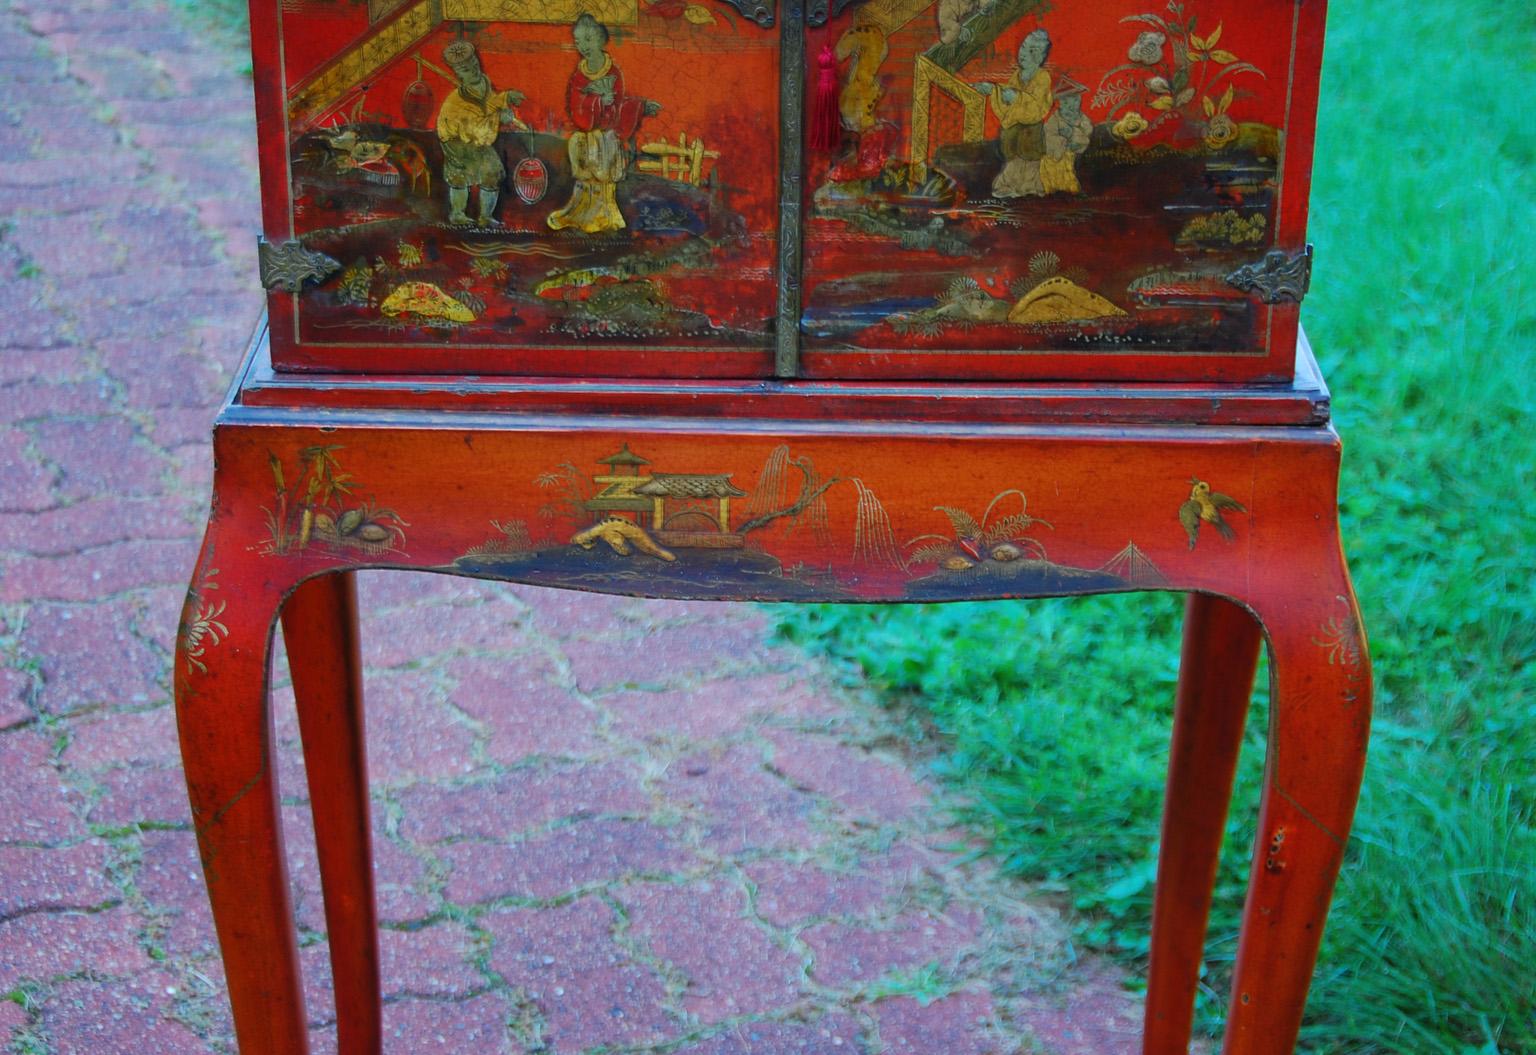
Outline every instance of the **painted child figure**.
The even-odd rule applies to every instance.
[[[1070,83],[1061,93],[1056,110],[1045,123],[1045,156],[1040,160],[1039,173],[1042,194],[1064,193],[1079,194],[1081,189],[1075,170],[1076,158],[1087,150],[1093,130],[1092,121],[1082,112],[1081,104],[1085,86]]]
[[[471,186],[479,188],[478,221],[483,227],[495,224],[494,213],[506,169],[494,145],[503,123],[527,128],[510,109],[524,101],[523,93],[513,90],[496,92],[483,69],[476,48],[466,40],[458,40],[444,48],[443,57],[457,80],[457,88],[446,98],[436,118],[436,130],[444,152],[444,179],[449,188],[450,224],[469,224],[468,207]]]
[[[990,98],[991,108],[1001,124],[1000,148],[1004,164],[992,184],[991,193],[998,198],[1016,198],[1043,195],[1039,163],[1045,155],[1045,123],[1054,103],[1052,76],[1044,67],[1051,49],[1051,37],[1043,30],[1034,30],[1022,41],[1017,51],[1015,71],[1007,81],[1000,84],[985,82],[974,85],[979,94]]]

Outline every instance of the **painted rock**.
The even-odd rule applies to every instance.
[[[409,315],[426,318],[440,318],[462,323],[474,321],[475,316],[470,309],[435,285],[423,282],[410,282],[401,285],[391,292],[381,304],[381,312],[390,316]]]
[[[1026,324],[1084,321],[1113,316],[1126,315],[1125,311],[1101,296],[1062,276],[1056,276],[1041,282],[1015,304],[1008,315],[1008,322]]]

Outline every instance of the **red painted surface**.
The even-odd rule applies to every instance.
[[[1261,644],[1261,628],[1247,611],[1223,599],[1207,595],[1190,595],[1186,610],[1183,649],[1159,854],[1144,1036],[1145,1052],[1184,1055],[1192,1026],[1210,908],[1243,730]]]
[[[317,854],[325,893],[326,929],[332,964],[339,1050],[349,1052],[378,1051],[382,1042],[378,1008],[381,1000],[378,919],[372,875],[373,853],[368,790],[356,581],[350,573],[311,579],[300,586],[282,607],[281,622],[295,693],[307,702],[298,712],[314,823]]]
[[[866,5],[808,38],[811,78],[824,45],[839,53],[839,142],[806,156],[804,301],[798,380],[772,382],[779,204],[777,38],[707,1],[645,4],[606,44],[625,87],[612,104],[626,162],[621,175],[579,176],[583,107],[568,24],[426,22],[351,84],[326,79],[430,7],[405,2],[369,25],[362,7],[252,0],[266,235],[333,252],[345,270],[271,302],[271,349],[258,340],[215,433],[215,499],[178,646],[176,695],[188,784],[243,1051],[298,1055],[305,1035],[266,728],[269,630],[282,604],[312,780],[330,929],[347,937],[334,960],[343,1052],[378,1050],[378,995],[351,571],[395,567],[645,597],[801,601],[947,601],[1150,590],[1191,592],[1143,1050],[1184,1051],[1214,866],[1259,633],[1269,642],[1274,680],[1271,752],[1225,1053],[1280,1055],[1292,1049],[1359,785],[1370,707],[1370,666],[1337,531],[1338,438],[1292,303],[1270,308],[1224,279],[1271,248],[1302,250],[1324,10],[1322,2],[1196,0],[1152,13],[1133,0],[1039,13],[1031,0],[1007,0],[974,53],[939,49],[940,9]],[[494,218],[449,224],[444,150],[423,115],[444,105],[449,84],[426,67],[459,35],[473,41],[493,88],[521,93],[495,147],[519,183],[504,179]],[[1051,104],[1026,120],[993,108],[970,134],[935,102],[928,150],[914,148],[916,71],[941,60],[958,95],[1003,91],[1022,42],[1041,29],[1053,44],[1043,73]],[[713,152],[697,185],[638,168],[649,138],[695,137]],[[576,204],[579,180],[612,197],[622,226],[551,231]],[[385,311],[389,296],[429,285],[438,313]],[[860,48],[886,57],[861,83],[854,69]],[[1087,129],[1062,99],[1082,83]],[[1210,236],[1223,223],[1247,223],[1259,236]],[[368,186],[388,165],[412,180]],[[1027,154],[1038,130],[1054,168]],[[359,141],[390,146],[356,165]]]
[[[370,24],[365,6],[252,0],[252,20],[266,236],[275,243],[297,238],[333,256],[344,269],[297,294],[271,294],[273,360],[279,371],[564,377],[755,378],[773,374],[779,207],[778,31],[756,27],[719,0],[639,4],[632,22],[613,25],[607,49],[628,96],[660,104],[654,115],[615,102],[627,164],[615,187],[625,229],[587,235],[546,225],[571,197],[575,170],[566,150],[582,123],[568,96],[576,60],[569,23],[417,21],[430,6],[405,2]],[[844,114],[836,148],[806,151],[803,291],[800,376],[827,379],[1283,382],[1289,378],[1299,310],[1293,301],[1270,305],[1225,283],[1225,276],[1276,248],[1293,255],[1304,248],[1325,4],[1271,0],[1188,0],[1179,13],[1140,0],[1043,11],[1023,0],[952,73],[967,86],[1007,82],[1019,42],[1037,29],[1052,37],[1047,69],[1056,98],[1080,87],[1092,136],[1074,148],[1078,191],[998,198],[1005,121],[986,103],[979,142],[960,141],[960,103],[931,92],[930,149],[913,149],[916,73],[940,42],[941,1],[928,6],[864,3],[808,36],[808,97],[814,97],[820,48],[839,44],[858,20],[879,20],[887,55],[872,76],[870,127],[852,127]],[[453,89],[442,50],[460,36],[473,41],[492,85],[525,95],[494,146],[509,174],[533,157],[545,171],[546,191],[531,202],[504,176],[493,230],[452,226],[435,114]],[[638,168],[649,147],[687,139],[708,148],[700,187]],[[410,282],[426,282],[472,309],[468,321],[383,310],[389,294]],[[1097,301],[1056,314],[1024,310],[1044,279],[1060,276]],[[341,159],[328,139],[344,127],[392,152],[366,164]],[[1229,216],[1263,226],[1262,235],[1231,242],[1188,226]],[[1163,34],[1158,62],[1129,62],[1139,33]],[[979,290],[980,304],[956,315],[950,297],[957,284]],[[925,189],[907,168],[917,152],[939,183]],[[1155,76],[1179,85],[1165,109],[1149,87]],[[847,56],[835,70],[845,94],[855,75]],[[1150,127],[1134,136],[1121,125],[1134,110]],[[384,43],[385,62],[354,63]]]
[[[531,412],[584,415],[659,411],[681,417],[909,420],[965,422],[1248,425],[1320,425],[1328,421],[1330,398],[1304,334],[1297,354],[1294,381],[1288,385],[1241,386],[1206,384],[1134,383],[1112,386],[1091,383],[1033,384],[974,382],[959,386],[920,382],[822,382],[552,379],[467,379],[426,374],[318,375],[277,372],[272,368],[266,332],[261,331],[242,386],[240,399],[245,406],[495,411],[513,400]]]
[[[410,2],[371,25],[356,13],[343,19],[327,4],[284,5],[278,20],[264,0],[254,0],[252,11],[267,237],[275,243],[297,238],[337,259],[353,276],[344,271],[296,296],[274,292],[269,299],[275,360],[282,369],[543,375],[750,377],[770,374],[778,193],[778,56],[775,35],[724,14],[703,25],[648,7],[637,23],[612,25],[606,50],[625,98],[612,105],[625,168],[616,193],[627,226],[621,231],[550,230],[549,219],[572,199],[574,171],[568,152],[570,137],[590,124],[573,84],[578,60],[569,23],[494,22],[472,24],[429,19],[427,32],[393,42],[391,32],[427,8]],[[494,146],[503,166],[495,228],[450,224],[444,156],[435,115],[456,87],[443,50],[461,36],[473,41],[492,87],[523,94]],[[476,318],[467,323],[384,311],[388,293],[411,281],[425,281],[470,306]],[[698,185],[639,170],[655,156],[645,146],[678,144],[683,136],[707,149]],[[363,141],[392,147],[372,168],[342,162],[328,138],[348,128]],[[339,89],[327,78],[385,41],[390,59]],[[531,157],[545,168],[547,185],[535,201],[518,194],[510,174]],[[430,115],[427,128],[413,128],[405,112],[408,95]],[[644,101],[655,100],[659,112],[641,114]],[[286,66],[291,41],[301,61]],[[398,255],[410,245],[420,261]],[[666,258],[663,267],[635,263]]]
[[[931,115],[927,150],[916,140],[914,111],[926,102],[914,79],[923,55],[935,56],[937,5],[886,18],[856,7],[831,26],[828,39],[853,39],[870,20],[886,29],[909,13],[914,17],[889,33],[873,127],[845,134],[841,156],[814,157],[807,182],[805,375],[828,377],[1284,380],[1298,329],[1295,303],[1270,306],[1225,284],[1223,276],[1275,247],[1294,254],[1303,248],[1324,7],[1270,0],[1242,5],[1189,2],[1181,10],[1196,21],[1187,37],[1176,31],[1181,18],[1163,5],[1116,0],[1110,3],[1026,12],[992,37],[978,36],[977,54],[951,71],[964,85],[1003,84],[1014,69],[1016,49],[1030,33],[1044,32],[1052,43],[1045,69],[1058,96],[1079,89],[1092,131],[1074,165],[1081,192],[999,199],[994,179],[1002,169],[999,111],[982,98],[983,140],[963,142],[960,105],[950,88],[927,91]],[[1047,276],[1058,272],[1127,314],[1030,327],[995,318]],[[949,219],[941,230],[951,241],[941,249],[883,236],[850,212],[891,219],[905,212]],[[1228,215],[1263,224],[1263,236],[1238,244],[1189,236],[1189,223]],[[883,173],[869,191],[825,178],[849,167],[870,139],[882,140]],[[893,178],[892,159],[923,161],[944,186],[920,188]],[[1190,84],[1165,98],[1184,102],[1157,110],[1145,85],[1174,79],[1183,65]],[[955,313],[952,292],[956,283],[975,284],[984,311]],[[1158,62],[1144,65],[1128,54],[1147,32],[1162,35]],[[1115,130],[1133,111],[1151,127],[1133,136]],[[1176,57],[1184,39],[1207,45],[1187,64]],[[1283,145],[1283,153],[1244,144]],[[1041,253],[1055,260],[1043,271]]]
[[[1108,390],[1091,413],[1051,424],[961,422],[945,411],[891,418],[689,418],[666,412],[687,396],[657,397],[650,409],[594,416],[542,414],[508,390],[461,380],[462,389],[501,400],[496,411],[248,406],[237,395],[217,427],[214,507],[185,615],[176,668],[177,707],[194,813],[243,1051],[292,1055],[303,1051],[304,1033],[266,729],[267,655],[274,612],[297,587],[288,629],[308,634],[294,671],[307,748],[336,818],[364,816],[346,607],[305,582],[361,568],[408,568],[642,596],[777,600],[961,600],[1160,589],[1207,595],[1192,611],[1170,789],[1170,873],[1195,886],[1162,885],[1146,1052],[1180,1051],[1206,900],[1200,894],[1224,806],[1257,627],[1269,644],[1274,683],[1270,755],[1227,1045],[1227,1055],[1282,1055],[1292,1048],[1358,789],[1370,713],[1370,664],[1337,534],[1338,439],[1329,426],[1108,425],[1122,415]],[[357,843],[337,839],[325,871],[335,927],[366,930]],[[371,1036],[370,960],[363,945],[354,960],[337,962],[337,983],[357,1038]],[[216,613],[224,632],[215,643],[195,629]],[[966,400],[959,388],[930,392],[931,401]]]

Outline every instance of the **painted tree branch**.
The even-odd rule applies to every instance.
[[[841,481],[841,477],[834,477],[817,486],[814,482],[815,478],[811,463],[806,459],[792,459],[791,463],[802,473],[803,479],[801,493],[795,502],[782,509],[763,514],[744,523],[737,529],[737,533],[743,535],[761,528],[778,519],[797,516],[804,512],[809,506],[833,486]]]

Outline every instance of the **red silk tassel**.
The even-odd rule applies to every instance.
[[[812,150],[829,154],[837,148],[841,140],[841,130],[838,103],[838,79],[837,60],[830,44],[824,44],[818,56],[818,74],[814,98],[810,116],[809,145]]]

